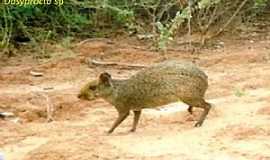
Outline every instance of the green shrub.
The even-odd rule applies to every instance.
[[[229,0],[192,0],[197,3],[192,4],[190,11],[186,0],[170,0],[166,1],[160,0],[92,0],[88,1],[76,0],[64,0],[64,5],[24,5],[20,6],[10,5],[0,5],[0,48],[7,49],[17,42],[15,37],[27,37],[35,44],[41,43],[44,39],[53,40],[58,40],[58,37],[68,37],[72,36],[81,37],[88,37],[103,36],[114,31],[114,29],[135,29],[136,31],[154,35],[157,45],[161,50],[165,49],[170,41],[179,31],[186,32],[190,29],[189,21],[193,32],[199,31],[203,34],[206,34],[210,28],[219,32],[228,26],[234,24],[230,22],[236,19],[252,19],[269,8],[270,0],[237,0],[233,1]]]

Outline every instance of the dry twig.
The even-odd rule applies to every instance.
[[[95,65],[99,66],[97,65],[106,66],[118,66],[130,68],[145,68],[149,67],[147,65],[139,64],[131,64],[127,63],[115,62],[106,62],[95,60],[89,60],[89,65]]]

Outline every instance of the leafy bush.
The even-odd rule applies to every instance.
[[[56,40],[60,37],[77,36],[87,37],[104,36],[106,30],[113,32],[114,29],[135,29],[137,32],[150,33],[154,35],[157,45],[161,49],[165,49],[172,38],[177,34],[179,30],[184,31],[200,31],[202,35],[207,34],[210,28],[215,31],[217,35],[223,31],[228,26],[233,25],[232,21],[239,19],[248,20],[252,19],[267,9],[270,5],[269,0],[237,0],[233,1],[229,0],[170,0],[166,1],[160,0],[93,0],[89,1],[75,0],[64,0],[64,5],[25,5],[21,6],[9,5],[0,5],[0,47],[7,49],[13,44],[16,44],[17,38],[28,38],[32,42],[37,44],[47,39]],[[189,6],[188,2],[195,2]]]
[[[2,44],[8,42],[5,38],[7,33],[9,38],[19,35],[30,36],[29,38],[35,39],[39,37],[44,33],[47,35],[46,33],[50,31],[54,32],[51,38],[55,38],[58,34],[66,36],[75,34],[78,35],[84,35],[91,36],[91,32],[92,33],[105,25],[109,25],[111,26],[115,25],[119,26],[124,25],[131,23],[133,16],[133,12],[126,7],[119,3],[120,1],[113,0],[109,1],[101,1],[95,0],[88,2],[82,2],[78,0],[65,0],[64,5],[60,6],[54,5],[25,5],[21,6],[9,5],[1,5],[0,10],[1,17],[0,18],[0,36],[2,40]],[[36,39],[41,41],[42,39]],[[102,24],[101,22],[105,22]]]

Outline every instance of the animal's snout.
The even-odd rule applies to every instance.
[[[88,95],[82,94],[81,93],[77,95],[78,98],[82,100],[89,100],[89,99]]]
[[[81,96],[83,95],[79,94],[78,93],[77,98],[81,99],[83,97]]]

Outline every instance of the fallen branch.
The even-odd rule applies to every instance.
[[[137,64],[124,63],[118,62],[106,62],[95,60],[89,60],[88,62],[90,67],[91,63],[92,65],[101,66],[117,66],[131,68],[145,68],[149,67],[147,65]]]
[[[86,39],[76,44],[75,46],[79,46],[89,42],[99,41],[103,41],[104,43],[104,41],[109,44],[113,44],[113,42],[112,41],[105,38],[88,38],[90,39]]]

